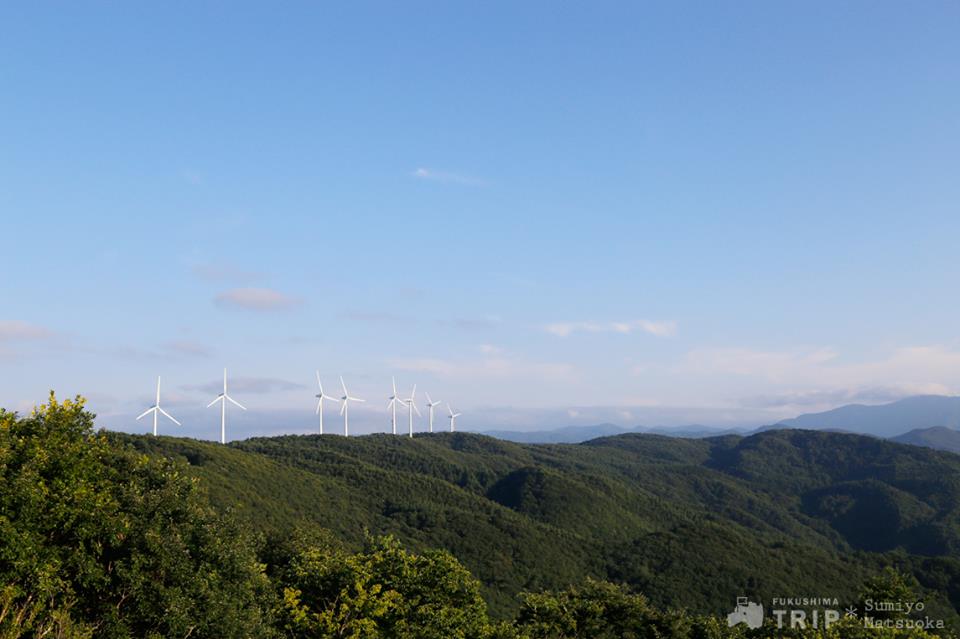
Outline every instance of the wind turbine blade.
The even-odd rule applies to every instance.
[[[415,384],[414,383],[410,398],[412,400],[414,399],[417,385]]]
[[[341,416],[343,415],[345,410],[346,410],[347,405],[347,401],[344,401],[341,406],[339,413]]]
[[[350,397],[349,400],[363,403],[367,401],[364,399],[357,398],[353,397]]]
[[[392,377],[392,386],[393,394],[395,397],[397,393],[396,386],[395,377]]]
[[[225,398],[243,410],[246,410],[246,408],[238,402],[232,398],[228,396],[224,396]]]
[[[320,389],[322,393],[322,385],[319,372],[317,369],[316,374],[316,376],[319,388],[321,388]]]
[[[344,380],[341,374],[340,379],[341,383],[343,391],[344,391],[344,396],[349,396],[349,394],[345,385],[345,384]]]
[[[431,397],[430,399],[429,393],[426,392],[424,393],[427,400],[427,405],[432,404]]]
[[[155,410],[156,410],[156,407],[151,407],[145,411],[136,418],[138,420],[146,416]]]
[[[159,412],[165,416],[179,426],[182,426],[182,424],[163,409],[158,407]]]
[[[418,416],[421,416],[421,414],[415,403],[411,402],[411,405]]]
[[[221,401],[223,395],[219,396],[208,404],[207,407],[211,407],[212,406],[219,401]]]
[[[322,400],[321,398],[318,402],[315,414],[319,414],[321,410],[322,404]]]

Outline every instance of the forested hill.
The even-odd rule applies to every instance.
[[[927,589],[928,605],[957,613],[960,597],[960,456],[849,434],[780,429],[751,436],[693,440],[634,434],[603,438],[576,445],[522,445],[464,433],[391,437],[290,436],[252,439],[224,446],[187,439],[118,435],[145,452],[185,459],[201,479],[215,506],[231,509],[269,537],[302,525],[318,525],[358,548],[367,533],[392,533],[413,549],[447,548],[481,579],[493,610],[506,613],[515,606],[517,591],[567,586],[589,575],[624,582],[649,596],[656,604],[718,614],[744,593],[764,598],[829,593],[843,600],[870,574],[891,563],[915,575]]]

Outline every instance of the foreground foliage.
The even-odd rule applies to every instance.
[[[407,553],[392,537],[369,541],[368,547],[359,553],[309,547],[293,557],[281,578],[282,596],[280,623],[291,637],[373,637],[377,636],[450,639],[486,636],[488,623],[485,603],[480,595],[480,585],[450,554],[442,551],[431,551],[418,555]]]
[[[309,521],[265,530],[270,536],[249,534],[231,513],[213,511],[199,482],[184,462],[138,452],[126,439],[94,432],[93,419],[80,400],[59,402],[54,397],[28,417],[0,411],[0,638],[255,637],[386,639],[555,639],[672,638],[679,639],[796,637],[814,639],[931,637],[921,630],[868,629],[856,620],[844,620],[828,629],[780,630],[769,623],[753,631],[742,625],[728,628],[725,619],[669,609],[623,585],[577,575],[560,588],[526,588],[509,619],[490,617],[484,595],[490,590],[447,551],[425,548],[412,553],[393,536],[365,536],[359,545]],[[890,571],[869,578],[860,597],[911,598],[919,585],[911,575]],[[493,478],[496,498],[521,502],[556,488],[535,470],[525,471],[520,488]],[[200,448],[182,450],[191,462],[207,463],[227,449]],[[498,515],[477,498],[474,518]],[[530,549],[535,552],[553,551],[552,542]],[[537,498],[538,507],[553,508],[549,501]],[[354,510],[331,515],[354,516]]]
[[[15,626],[24,634],[110,637],[189,636],[245,637],[265,626],[262,599],[268,584],[251,541],[239,528],[214,513],[197,490],[197,481],[184,474],[181,466],[163,459],[148,457],[110,443],[104,435],[93,432],[92,419],[80,400],[59,402],[54,398],[26,418],[0,411],[0,583],[6,584],[0,593],[0,623],[6,631]]]

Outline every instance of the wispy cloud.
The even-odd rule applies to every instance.
[[[481,344],[478,348],[480,352],[488,355],[499,355],[504,353],[504,349],[495,345],[489,344]]]
[[[304,390],[305,385],[277,378],[238,377],[229,379],[229,386],[230,392],[257,394],[265,394],[278,391]],[[192,392],[217,393],[222,392],[222,379],[207,383],[195,385],[184,385],[180,387],[182,390]]]
[[[459,173],[432,169],[423,167],[419,167],[413,171],[411,175],[418,179],[446,183],[474,186],[482,186],[488,184],[485,180],[472,176]]]
[[[960,352],[939,346],[916,346],[895,349],[885,356],[877,359],[853,361],[826,347],[813,347],[774,351],[734,348],[699,349],[691,352],[670,372],[687,377],[693,376],[708,379],[730,379],[739,377],[756,387],[762,384],[772,387],[766,393],[749,395],[738,401],[741,406],[779,409],[788,412],[794,409],[827,408],[846,403],[881,403],[916,394],[951,394],[960,382],[956,372],[960,369]]]
[[[68,336],[53,331],[45,327],[20,320],[0,320],[0,362],[7,363],[20,361],[29,352],[35,355],[42,353],[50,354],[63,352],[70,347]]]
[[[382,323],[398,323],[411,321],[410,318],[386,311],[349,310],[340,314],[341,318],[351,321],[359,322]]]
[[[678,368],[679,372],[750,376],[762,378],[774,382],[782,382],[800,376],[813,379],[817,376],[814,372],[821,369],[839,356],[834,350],[826,347],[802,348],[779,351],[765,351],[746,348],[729,347],[719,348],[698,349],[688,353],[684,361]]]
[[[204,263],[202,264],[196,264],[191,267],[193,274],[200,279],[211,281],[230,281],[236,283],[246,283],[259,278],[262,274],[250,270],[244,269],[236,265],[227,263]]]
[[[594,321],[574,322],[557,322],[548,324],[543,328],[549,333],[561,337],[567,337],[577,332],[594,333],[610,333],[629,334],[635,332],[642,332],[659,337],[668,337],[676,334],[677,326],[675,321],[629,320],[631,321],[624,321],[598,322]]]
[[[274,311],[287,310],[300,305],[301,300],[272,289],[262,288],[237,288],[218,294],[214,299],[214,303],[222,308],[239,309],[259,311]]]
[[[199,343],[186,340],[177,340],[163,344],[163,348],[167,351],[173,354],[189,357],[202,358],[212,357],[213,353],[211,349],[204,345]]]
[[[419,358],[399,359],[388,362],[391,367],[405,371],[429,373],[441,377],[471,380],[478,379],[517,379],[528,380],[532,378],[558,381],[572,379],[575,375],[575,368],[568,363],[531,361],[508,353],[499,347],[485,344],[479,346],[480,357],[467,359],[451,360],[436,358]]]
[[[52,332],[44,327],[19,320],[0,320],[0,341],[20,341],[46,339],[53,336]]]
[[[449,320],[440,320],[440,323],[449,324],[459,329],[467,331],[480,331],[489,330],[501,325],[503,321],[501,317],[497,315],[488,314],[481,317],[460,317]]]
[[[938,383],[924,387],[908,386],[893,386],[800,391],[762,395],[744,398],[741,402],[742,406],[764,408],[792,408],[834,406],[853,403],[875,404],[892,402],[912,395],[923,394],[947,394],[946,388]]]

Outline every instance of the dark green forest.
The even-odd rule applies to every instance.
[[[58,402],[52,401],[25,417],[0,410],[0,639],[22,637],[803,637],[927,636],[920,630],[865,629],[858,619],[846,619],[825,630],[779,630],[768,619],[763,628],[727,627],[726,617],[740,596],[768,603],[773,597],[830,596],[847,606],[881,594],[924,601],[926,614],[956,629],[960,602],[960,456],[846,434],[785,430],[694,441],[633,433],[574,445],[520,445],[464,433],[393,437],[292,436],[246,440],[225,446],[192,440],[99,432],[81,400]],[[910,619],[900,611],[882,614]]]

